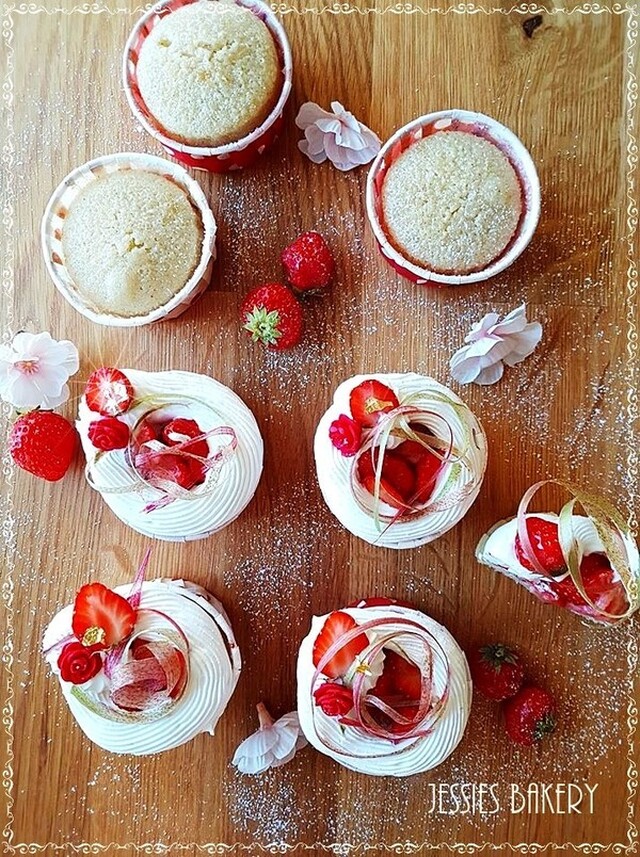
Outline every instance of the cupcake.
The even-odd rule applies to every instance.
[[[277,98],[280,73],[277,52],[268,28],[252,11],[229,0],[201,0],[182,7],[162,18],[142,45],[138,59],[137,76],[140,93],[150,111],[168,134],[177,140],[193,145],[218,146],[239,139],[256,127],[266,118]]]
[[[141,123],[174,157],[195,168],[222,171],[244,167],[257,157],[275,140],[282,123],[282,113],[291,89],[291,53],[285,32],[270,8],[258,0],[163,0],[141,18],[134,28],[125,47],[123,75],[126,95],[131,109]]]
[[[173,749],[204,733],[212,734],[234,691],[240,674],[241,658],[229,621],[220,603],[201,587],[182,580],[155,580],[109,589],[98,582],[81,587],[74,602],[56,614],[45,631],[43,645],[46,660],[59,681],[64,698],[82,731],[91,741],[111,753],[147,755]]]
[[[515,233],[522,211],[521,189],[516,172],[505,154],[492,142],[471,132],[442,130],[426,137],[406,149],[388,169],[382,188],[382,210],[389,236],[393,244],[414,263],[443,274],[465,274],[482,269],[502,253]]]
[[[486,439],[481,425],[469,409],[452,391],[430,378],[413,373],[353,377],[337,387],[332,404],[318,424],[314,446],[318,481],[326,503],[337,518],[350,532],[372,544],[395,549],[413,548],[437,539],[462,519],[478,495],[486,467]]]
[[[313,619],[311,630],[300,646],[297,668],[298,712],[301,727],[309,743],[347,768],[374,776],[407,776],[429,770],[442,763],[454,750],[463,736],[469,715],[472,693],[469,671],[464,654],[451,634],[433,619],[412,607],[384,598],[373,598]]]
[[[538,482],[525,493],[515,518],[499,522],[480,541],[476,550],[477,560],[521,584],[541,601],[561,607],[594,622],[612,624],[627,618],[639,608],[640,557],[637,546],[622,516],[607,502],[566,483],[556,482],[574,496],[559,513],[528,513],[527,508],[533,496],[547,482]],[[577,501],[586,513],[580,516],[573,511]]]
[[[394,268],[414,281],[456,284],[483,280],[503,270],[522,252],[531,238],[539,217],[540,197],[539,183],[531,157],[522,144],[508,129],[489,117],[467,111],[451,110],[420,117],[397,131],[382,148],[371,168],[367,186],[367,209],[370,222],[383,254]]]
[[[253,497],[261,475],[263,458],[263,442],[253,414],[234,392],[210,377],[181,371],[151,373],[135,370],[102,367],[91,375],[81,400],[76,424],[86,458],[86,475],[90,485],[101,494],[114,513],[127,525],[144,535],[168,541],[188,541],[207,537],[232,522],[244,509]]]
[[[71,304],[83,314],[102,325],[135,326],[177,315],[186,309],[208,284],[215,250],[215,221],[201,190],[183,169],[160,159],[143,155],[123,154],[97,159],[72,172],[53,194],[43,218],[42,235],[45,260],[56,285]]]

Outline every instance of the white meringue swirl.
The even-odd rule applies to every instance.
[[[398,549],[414,548],[437,539],[461,520],[475,500],[480,490],[486,467],[487,455],[486,439],[482,426],[474,415],[452,391],[431,378],[414,373],[375,374],[355,376],[342,383],[336,390],[333,403],[320,420],[316,431],[314,447],[318,481],[325,501],[335,516],[349,532],[376,546]],[[438,478],[432,497],[436,499],[444,487],[461,489],[473,475],[475,485],[464,498],[454,505],[426,514],[401,518],[387,528],[378,529],[373,516],[363,508],[366,493],[363,488],[356,499],[352,491],[351,474],[354,459],[342,455],[332,444],[329,435],[329,426],[342,414],[350,415],[349,397],[352,389],[372,377],[393,389],[401,403],[406,396],[425,393],[424,408],[444,416],[452,428],[454,442],[457,447],[467,447],[466,457],[473,471],[472,475],[459,465],[452,463],[446,466]],[[442,432],[441,420],[428,416],[420,421],[437,432]],[[430,392],[446,396],[460,408],[426,398]],[[394,515],[396,510],[381,503],[381,513]],[[419,408],[421,403],[411,402]]]
[[[466,658],[456,641],[447,629],[422,612],[399,605],[340,608],[359,624],[372,620],[396,617],[413,621],[421,625],[435,637],[446,655],[449,666],[449,689],[443,712],[429,735],[393,742],[367,734],[355,727],[341,725],[337,718],[328,716],[314,704],[311,692],[311,684],[314,675],[313,648],[316,639],[329,615],[313,617],[311,630],[300,646],[297,667],[298,697],[297,701],[300,724],[307,740],[317,749],[349,769],[374,776],[407,776],[429,770],[442,763],[454,750],[463,736],[469,716],[472,694],[472,685]],[[446,684],[446,670],[442,662],[436,659],[434,673],[435,692],[441,696]],[[380,633],[386,635],[394,631],[403,632],[406,627],[400,621],[397,626],[393,624],[385,625]],[[370,641],[377,632],[368,630]]]
[[[209,473],[204,484],[191,489],[193,496],[202,495],[197,499],[177,499],[166,506],[150,512],[144,512],[145,505],[163,495],[150,485],[142,491],[130,490],[139,480],[129,463],[124,449],[101,454],[96,460],[98,451],[88,438],[89,424],[101,416],[89,409],[83,395],[76,424],[87,461],[91,463],[95,482],[106,489],[102,495],[106,503],[123,522],[143,535],[167,541],[188,541],[205,538],[229,524],[240,514],[252,499],[260,479],[263,463],[263,443],[255,417],[237,394],[213,378],[185,371],[172,371],[152,373],[129,369],[123,369],[133,386],[136,400],[155,395],[167,400],[174,396],[176,404],[162,408],[172,417],[176,416],[194,418],[203,431],[226,425],[235,431],[238,443],[234,454],[227,459],[218,474]],[[132,427],[149,406],[143,402],[133,406],[119,418]],[[211,479],[217,475],[216,489],[211,491]],[[184,397],[192,397],[193,401],[187,402]],[[119,488],[126,489],[117,494]]]
[[[202,732],[213,734],[217,723],[225,709],[238,681],[241,668],[241,656],[228,619],[220,603],[201,587],[185,581],[157,579],[142,584],[140,609],[161,611],[179,625],[189,643],[189,679],[182,696],[167,713],[151,721],[123,722],[108,719],[90,710],[73,695],[74,685],[61,679],[57,663],[60,648],[50,648],[71,635],[73,605],[66,606],[52,619],[43,636],[43,649],[54,674],[58,676],[63,694],[75,719],[86,736],[103,749],[119,754],[148,755],[172,749],[189,741]],[[108,700],[109,682],[102,671],[79,688],[91,699],[98,703]],[[162,617],[144,612],[138,618],[135,632],[167,627]],[[113,590],[124,597],[128,596],[131,586],[126,584]]]

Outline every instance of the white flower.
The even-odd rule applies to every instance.
[[[470,344],[459,349],[450,360],[451,371],[454,379],[463,384],[473,382],[483,385],[489,385],[496,382],[502,377],[505,365],[512,366],[520,362],[532,353],[542,337],[542,325],[538,322],[528,323],[525,314],[526,308],[523,304],[499,321],[499,315],[495,312],[486,314],[473,328],[464,341]]]
[[[257,707],[260,729],[242,742],[238,747],[231,762],[244,774],[260,774],[272,767],[278,767],[290,761],[298,750],[308,743],[301,731],[297,712],[292,712],[274,721],[262,702]]]
[[[71,341],[55,341],[48,332],[36,334],[21,332],[14,337],[11,345],[0,345],[0,397],[19,410],[33,409],[39,407],[50,409],[59,406],[69,398],[68,379],[79,370],[79,357],[77,348]]]
[[[317,164],[324,162],[327,158],[342,172],[370,162],[380,150],[381,142],[375,134],[360,122],[338,102],[334,100],[331,104],[333,113],[327,112],[312,102],[307,102],[301,106],[295,121],[297,126],[304,131],[305,139],[298,142],[299,149]]]

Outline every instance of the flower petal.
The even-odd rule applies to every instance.
[[[317,120],[325,118],[331,118],[332,115],[313,102],[306,102],[300,107],[294,123],[300,128],[304,130],[309,125],[314,124]]]
[[[503,376],[504,366],[502,362],[497,362],[482,370],[475,380],[475,383],[482,385],[490,385],[497,382]]]

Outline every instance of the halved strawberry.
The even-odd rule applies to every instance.
[[[420,669],[413,663],[403,657],[392,649],[384,649],[385,657],[383,671],[373,690],[375,694],[393,707],[399,703],[406,702],[418,703],[421,695],[422,683]]]
[[[134,392],[131,383],[124,373],[114,367],[101,367],[93,372],[88,379],[85,390],[85,397],[88,408],[99,413],[104,416],[117,416],[128,410],[134,398]]]
[[[606,555],[600,552],[596,552],[583,557],[580,568],[583,586],[591,602],[602,611],[616,615],[620,615],[628,609],[628,603],[626,593],[621,580],[614,580],[614,572]],[[589,616],[597,614],[593,607],[585,601],[577,589],[571,577],[569,576],[556,585],[559,596],[564,606],[576,613]]]
[[[397,509],[408,509],[407,502],[394,485],[386,479],[386,474],[387,460],[388,454],[387,452],[383,466],[383,474],[381,478],[379,490],[379,496],[381,501]],[[374,495],[375,487],[375,473],[374,466],[369,453],[365,453],[359,459],[357,465],[358,478],[363,487],[372,495]],[[396,470],[395,474],[397,481],[401,482],[401,476]],[[394,470],[394,465],[392,464],[390,469]],[[415,484],[415,476],[412,483]]]
[[[546,520],[535,516],[529,516],[526,520],[527,531],[534,554],[547,573],[558,574],[565,570],[567,566],[559,543],[557,522]],[[526,568],[530,570],[535,570],[533,565],[525,554],[519,536],[516,534],[515,545],[515,552],[519,562]]]
[[[72,629],[75,636],[85,645],[100,645],[105,648],[115,645],[123,640],[131,634],[135,624],[136,612],[126,599],[102,584],[97,582],[83,586],[76,595],[72,623]]]
[[[323,657],[333,644],[346,634],[358,626],[355,620],[347,613],[340,611],[335,611],[329,615],[313,646],[313,664],[317,667]],[[322,673],[331,678],[338,678],[345,675],[353,663],[357,655],[369,645],[368,637],[364,633],[359,635],[338,650],[328,662],[322,667]]]
[[[352,417],[363,426],[374,427],[382,414],[391,411],[399,406],[399,402],[393,390],[375,379],[368,379],[352,389],[350,395],[350,407]]]
[[[173,482],[187,490],[204,481],[205,477],[205,471],[203,466],[200,462],[178,454],[163,453],[149,459],[142,469],[143,477],[151,482],[163,480]]]
[[[195,420],[180,418],[175,418],[165,425],[162,431],[162,438],[168,445],[175,445],[183,442],[190,438],[197,437],[203,433]],[[209,455],[209,448],[206,438],[194,443],[186,445],[182,449],[190,454],[205,458]]]
[[[425,505],[433,493],[442,463],[440,459],[433,453],[425,449],[424,454],[416,467],[416,492],[414,502]]]
[[[145,419],[140,422],[135,431],[133,437],[134,443],[139,446],[150,441],[159,439],[158,432],[155,426],[148,420]]]

